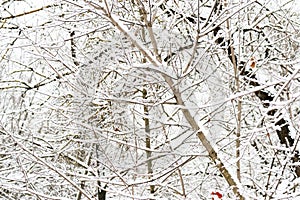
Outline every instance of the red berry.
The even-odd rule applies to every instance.
[[[216,195],[220,200],[222,198],[222,194],[218,192],[212,192],[211,195]]]

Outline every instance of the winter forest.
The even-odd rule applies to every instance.
[[[261,200],[300,199],[300,43],[300,6],[298,0],[0,0],[0,199],[9,200],[165,200],[220,200]]]

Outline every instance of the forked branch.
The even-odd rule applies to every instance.
[[[206,137],[202,130],[199,126],[196,121],[192,116],[189,110],[185,106],[182,96],[182,94],[175,85],[172,79],[168,76],[162,75],[165,81],[170,88],[178,105],[180,105],[182,113],[194,131],[195,130],[197,133],[197,135],[202,144],[205,148],[209,155],[212,160],[229,185],[232,189],[234,193],[239,199],[243,200],[245,199],[240,192],[236,182],[233,178],[224,164],[218,156],[217,153]],[[138,42],[138,40],[134,35],[130,34],[130,31],[119,21],[117,16],[113,16],[113,14],[107,11],[106,11],[104,7],[97,7],[97,9],[102,11],[104,16],[106,16],[109,20],[118,30],[124,34],[129,41],[147,58],[150,63],[156,67],[159,67],[163,65],[160,61],[155,58],[160,57],[154,54],[154,56],[150,53],[144,45]]]

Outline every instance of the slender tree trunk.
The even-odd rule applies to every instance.
[[[100,186],[101,188],[101,182],[99,181],[97,181],[98,188],[97,191],[98,200],[105,200],[106,198],[106,191],[101,189]]]
[[[86,163],[87,162],[86,164],[89,166],[90,165],[92,153],[89,153],[87,157]],[[76,200],[81,200],[82,194],[81,190],[80,192],[79,190],[77,194]],[[81,181],[80,186],[83,190],[85,186],[85,181]],[[88,173],[88,169],[86,169],[84,173],[84,175],[87,175]]]
[[[236,143],[235,141],[236,147],[236,160],[237,158],[236,165],[236,170],[237,178],[240,182],[241,180],[241,174],[240,167],[241,169],[240,156],[240,139],[241,127],[242,107],[242,103],[240,99],[238,99],[237,102],[237,116],[236,135]],[[231,54],[227,56],[231,56],[231,60],[233,65],[235,80],[235,87],[236,85],[235,91],[238,92],[240,91],[239,68],[238,70],[237,62],[235,53],[234,49],[232,45],[229,46]],[[227,29],[230,30],[230,22],[228,18],[226,21]],[[229,30],[228,36],[230,41],[232,40],[231,36],[231,32]],[[227,1],[225,0],[225,7],[227,7]]]
[[[146,143],[146,148],[149,149],[151,148],[151,143],[150,130],[150,126],[149,119],[148,117],[144,117],[145,128],[146,138],[145,137]],[[151,178],[153,173],[152,164],[152,160],[148,158],[152,157],[151,156],[151,151],[147,150],[146,151],[147,165],[147,169],[149,177],[150,178]],[[148,107],[144,105],[144,115],[147,116],[149,115]],[[143,99],[146,99],[147,97],[147,90],[145,89],[143,89]],[[154,185],[150,185],[150,193],[154,193],[155,191],[155,187]]]
[[[105,200],[106,198],[106,192],[105,190],[101,189],[101,182],[99,181],[97,181],[97,194],[98,200]],[[96,144],[96,157],[99,158],[98,154],[99,150],[99,144]],[[98,176],[100,176],[100,169],[97,170]],[[97,160],[97,165],[99,166],[100,164]],[[107,187],[107,183],[104,187],[104,189]]]

